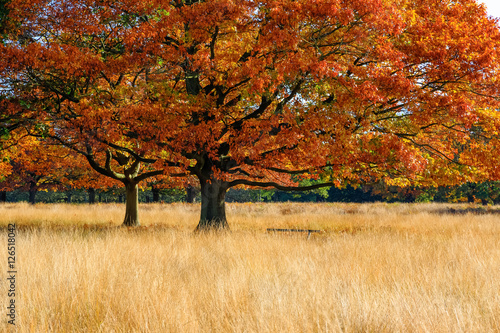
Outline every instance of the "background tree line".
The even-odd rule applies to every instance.
[[[354,203],[377,202],[425,203],[429,202],[456,203],[460,202],[475,203],[486,205],[495,205],[500,204],[500,182],[485,182],[481,183],[469,183],[453,186],[425,187],[408,187],[388,186],[381,184],[361,186],[357,187],[349,186],[340,189],[335,187],[325,188],[320,191],[297,192],[293,193],[274,189],[230,189],[227,194],[226,201],[243,203],[248,202],[337,202]],[[29,191],[19,189],[8,191],[0,191],[0,202],[29,202],[33,204],[37,202],[48,203],[124,203],[125,197],[124,190],[118,186],[105,189],[69,189],[53,190],[55,189],[37,191],[36,196],[30,195]],[[140,203],[165,203],[182,202],[195,203],[201,200],[199,188],[193,187],[155,189],[151,188],[140,189],[138,199]]]

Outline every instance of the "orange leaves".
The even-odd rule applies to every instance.
[[[7,59],[0,67],[1,76],[11,79],[14,94],[30,97],[30,115],[53,126],[52,132],[81,152],[94,149],[98,153],[116,145],[155,162],[150,164],[155,171],[168,166],[170,172],[200,172],[208,164],[216,176],[288,182],[291,178],[283,171],[308,172],[328,169],[333,178],[354,180],[389,177],[419,178],[430,165],[437,168],[447,164],[433,162],[432,158],[449,162],[467,154],[452,144],[455,139],[462,144],[475,138],[470,131],[480,125],[490,133],[499,121],[492,114],[477,111],[498,103],[492,97],[500,95],[498,81],[500,34],[495,22],[486,18],[483,9],[473,0],[445,1],[423,0],[296,0],[230,0],[199,1],[194,3],[128,0],[120,2],[79,0],[59,3],[37,2],[40,13],[29,12],[20,31],[34,31],[21,42],[15,33],[10,36],[12,42],[0,47],[0,53]],[[23,8],[27,1],[12,0]],[[18,18],[23,19],[23,12],[16,12]]]
[[[18,141],[16,146],[11,149],[12,153],[8,162],[10,171],[6,178],[2,179],[1,187],[5,190],[17,188],[27,189],[33,187],[40,189],[56,188],[60,184],[60,180],[66,177],[67,168],[75,165],[75,159],[68,158],[69,151],[43,143],[38,139],[28,137]],[[67,161],[68,166],[64,166]]]
[[[495,47],[499,37],[497,26],[494,22],[486,17],[484,10],[475,1],[465,0],[451,4],[444,2],[425,2],[415,8],[415,12],[419,15],[418,21],[411,21],[407,28],[412,42],[407,42],[409,47],[416,48],[411,52],[420,56],[431,57],[445,66],[451,61],[455,61],[455,66],[448,66],[448,70],[463,71],[469,70],[463,65],[465,61],[467,66],[486,65],[484,61],[476,62],[478,58],[490,52],[498,52]]]

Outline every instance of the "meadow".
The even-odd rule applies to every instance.
[[[6,321],[7,295],[7,224],[16,222],[16,326],[17,332],[500,332],[500,207],[482,207],[466,205],[424,204],[333,204],[228,204],[227,211],[231,232],[199,234],[192,233],[199,217],[199,206],[194,204],[144,204],[140,206],[141,228],[120,228],[125,206],[114,204],[79,205],[57,204],[50,205],[0,204],[0,226],[3,230],[0,243],[0,307],[2,311],[1,332],[15,331]],[[267,233],[266,228],[307,228],[324,230],[308,239],[306,234]]]

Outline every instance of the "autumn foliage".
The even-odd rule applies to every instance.
[[[500,172],[496,150],[498,146],[498,57],[500,37],[497,21],[487,17],[484,8],[473,0],[392,0],[314,1],[308,0],[120,1],[43,1],[13,0],[8,4],[10,28],[0,51],[2,88],[21,102],[22,118],[34,120],[31,133],[62,145],[85,157],[93,169],[127,187],[127,225],[138,225],[135,202],[138,183],[154,176],[179,185],[184,177],[195,176],[201,185],[202,205],[199,229],[227,228],[224,204],[226,189],[237,186],[254,186],[293,190],[383,180],[393,185],[454,183],[479,179],[498,179]],[[299,180],[314,178],[314,185],[300,187]]]

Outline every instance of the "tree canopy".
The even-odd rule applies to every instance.
[[[226,189],[237,186],[274,187],[283,190],[296,190],[380,180],[396,185],[415,183],[455,183],[466,180],[498,178],[498,77],[500,36],[497,21],[487,17],[484,7],[473,0],[327,0],[266,0],[160,1],[156,0],[90,1],[11,0],[7,5],[12,28],[0,49],[2,86],[21,103],[22,117],[37,120],[31,134],[49,138],[85,156],[91,166],[104,175],[123,182],[132,201],[139,182],[151,177],[162,177],[173,183],[182,177],[195,176],[201,184],[202,205],[199,229],[227,228],[224,204]],[[313,178],[314,185],[300,186],[299,181]],[[129,225],[139,224],[136,216],[124,221]]]

